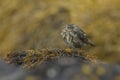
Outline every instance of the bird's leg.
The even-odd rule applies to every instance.
[[[73,52],[77,52],[79,50],[77,48],[73,47],[71,49]]]

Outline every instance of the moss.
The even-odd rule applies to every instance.
[[[56,59],[58,59],[62,57],[67,57],[76,58],[80,60],[82,62],[84,62],[95,63],[96,61],[94,57],[84,53],[85,52],[77,51],[70,50],[68,51],[69,50],[55,49],[40,49],[36,50],[27,50],[13,51],[8,53],[6,57],[7,58],[5,58],[8,63],[18,65],[18,66],[22,65],[22,67],[29,69],[38,65],[45,63],[45,62],[53,60],[54,61]]]

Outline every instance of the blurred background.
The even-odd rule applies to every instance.
[[[97,56],[98,59],[109,63],[116,63],[120,64],[120,0],[56,0],[5,0],[0,0],[0,56],[3,57],[5,56],[7,51],[18,50],[36,49],[45,48],[63,48],[61,49],[67,48],[67,47],[61,37],[60,33],[64,25],[71,23],[73,23],[79,26],[87,33],[89,38],[96,44],[96,48],[91,48],[88,53],[93,54],[91,55]]]

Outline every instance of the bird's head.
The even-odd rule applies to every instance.
[[[66,30],[71,31],[73,30],[75,25],[73,24],[69,24],[65,26]]]

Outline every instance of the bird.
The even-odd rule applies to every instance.
[[[68,24],[67,26],[66,24],[61,32],[61,35],[63,39],[70,49],[78,49],[79,48],[80,49],[84,46],[86,45],[95,46],[92,41],[88,39],[86,34],[81,28],[74,24]]]

